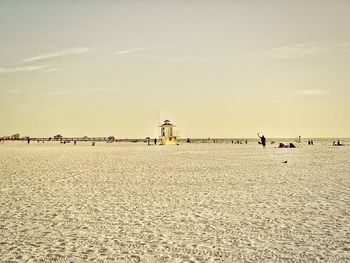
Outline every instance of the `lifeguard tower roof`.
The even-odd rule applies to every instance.
[[[165,123],[159,126],[160,127],[170,126],[174,127],[176,126],[172,124],[171,125],[170,120],[166,120],[163,122]]]

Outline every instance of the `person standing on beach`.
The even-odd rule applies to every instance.
[[[260,138],[261,142],[261,143],[263,146],[264,149],[266,146],[266,139],[263,134],[261,137],[258,132],[258,137]]]
[[[154,144],[157,145],[157,138],[154,139]]]

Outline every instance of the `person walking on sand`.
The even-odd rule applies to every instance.
[[[157,138],[155,138],[154,141],[154,145],[157,145]]]
[[[265,139],[264,135],[260,136],[259,133],[257,134],[261,141],[261,143],[263,146],[264,149],[266,146],[266,137]]]

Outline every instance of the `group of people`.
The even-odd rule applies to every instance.
[[[260,139],[259,145],[260,143],[263,147],[264,149],[266,146],[266,144],[267,140],[265,136],[263,134],[261,137],[259,133],[257,134]],[[283,143],[279,143],[278,149],[279,148],[296,148],[296,146],[292,143],[287,144]]]
[[[280,143],[278,147],[279,148],[296,148],[296,146],[292,143],[287,144],[281,143]],[[265,149],[266,145],[266,141],[267,141],[264,135],[260,136],[258,132],[258,136],[260,139],[259,145],[260,143]],[[335,141],[333,141],[333,146],[346,146],[338,140],[337,142]],[[308,145],[314,145],[314,144],[313,140],[308,140]]]
[[[232,140],[231,143],[234,144],[243,144],[242,141],[239,140],[235,141]],[[248,142],[249,141],[245,140],[245,144],[248,144]]]
[[[147,139],[147,144],[150,145],[151,143],[150,144],[151,139],[149,137],[145,138]],[[157,145],[157,138],[154,138],[153,142],[154,140],[154,145]]]
[[[296,148],[296,146],[292,143],[287,144],[283,143],[280,143],[278,148]]]
[[[339,139],[337,142],[333,141],[333,146],[343,146],[345,145],[341,143]]]

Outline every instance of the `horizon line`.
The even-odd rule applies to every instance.
[[[62,136],[62,139],[83,138],[103,138],[114,137],[116,141],[117,140],[143,140],[147,138],[147,137],[152,138],[154,137],[147,136],[143,138],[133,137],[121,137],[117,138],[116,136],[110,135],[108,136]],[[182,140],[186,140],[187,138],[191,139],[200,140],[206,140],[219,139],[223,140],[242,139],[254,139],[259,140],[259,138],[257,137],[211,137],[213,136],[205,137],[194,137],[182,136],[177,139]],[[34,139],[32,140],[39,139],[52,139],[52,141],[55,141],[54,136],[36,136],[38,137],[25,136],[14,139],[11,139],[12,135],[8,136],[0,136],[0,139],[5,140],[9,140],[14,141],[19,140],[23,140],[27,138]],[[350,135],[349,137],[340,136],[336,137],[322,137],[324,136],[318,137],[311,137],[307,136],[305,137],[300,137],[300,139],[334,139],[338,138],[343,139],[350,139]],[[277,137],[271,136],[273,137],[265,137],[268,139],[299,139],[299,137]],[[155,138],[159,137],[160,136],[156,136]]]

